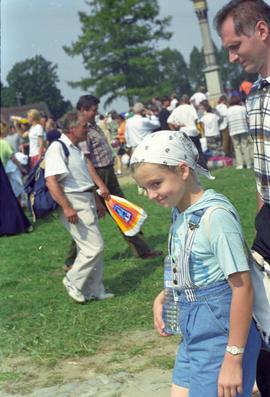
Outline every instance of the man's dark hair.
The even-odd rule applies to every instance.
[[[44,118],[44,119],[48,120],[48,114],[47,116],[46,112],[42,111],[40,113],[40,118]]]
[[[170,102],[171,100],[169,96],[164,96],[163,98],[162,96],[161,103],[163,104],[165,102]]]
[[[232,96],[230,99],[229,105],[231,106],[240,105],[242,102],[242,100],[240,96]]]
[[[270,29],[270,7],[265,1],[261,0],[232,0],[227,4],[223,8],[219,10],[214,19],[214,24],[217,31],[220,34],[222,26],[227,17],[232,17],[234,24],[234,30],[237,35],[245,35],[249,36],[254,32],[257,22],[261,20],[265,21]]]
[[[77,103],[76,108],[79,111],[85,110],[89,110],[91,107],[92,106],[97,106],[100,102],[100,100],[96,97],[92,95],[84,95],[80,97]]]
[[[118,115],[117,111],[113,110],[111,112],[110,110],[111,119],[113,120],[117,120],[119,115]]]

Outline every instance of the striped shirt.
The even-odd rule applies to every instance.
[[[228,108],[227,115],[229,129],[229,133],[231,137],[232,136],[240,134],[247,134],[248,132],[248,128],[246,116],[246,111],[244,106],[240,105],[233,105]]]
[[[100,168],[109,166],[113,165],[114,161],[112,151],[110,146],[105,135],[100,127],[95,123],[89,123],[89,129],[87,137],[87,141],[81,143],[80,145],[81,149],[85,155],[88,155],[93,164],[94,168]]]
[[[246,101],[246,105],[249,129],[252,138],[254,142],[254,167],[257,189],[261,197],[264,202],[270,204],[270,76],[265,80],[260,80],[254,83],[253,87]],[[262,81],[266,82],[264,87],[262,87]]]

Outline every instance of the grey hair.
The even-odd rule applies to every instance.
[[[81,116],[79,112],[74,112],[74,111],[66,114],[63,121],[63,131],[65,134],[69,133],[70,129],[70,128],[77,127],[79,123],[79,119]]]

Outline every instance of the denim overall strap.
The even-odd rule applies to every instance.
[[[179,253],[177,266],[172,262],[172,271],[173,277],[174,289],[180,290],[184,290],[188,300],[191,302],[196,300],[195,294],[193,292],[194,288],[197,286],[192,282],[190,274],[190,258],[192,250],[192,247],[196,232],[199,227],[201,219],[207,208],[203,208],[203,209],[193,212],[188,223],[188,229],[186,234],[185,239],[183,250]],[[172,259],[172,250],[173,236],[174,232],[172,226],[169,241],[169,250],[170,256]],[[173,220],[175,221],[175,215],[173,212]]]

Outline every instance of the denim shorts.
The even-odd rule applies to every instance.
[[[226,281],[221,281],[210,286],[193,289],[193,299],[191,302],[190,295],[183,291],[179,294],[180,312],[180,325],[183,337],[182,343],[180,343],[173,372],[173,384],[189,389],[189,397],[217,397],[218,393],[217,382],[221,366],[223,361],[229,334],[229,324],[230,308],[232,293],[230,286]],[[243,359],[243,393],[240,397],[250,397],[256,374],[256,363],[261,345],[261,339],[254,322],[252,321]]]

